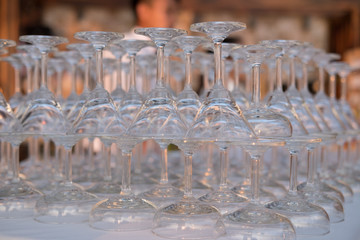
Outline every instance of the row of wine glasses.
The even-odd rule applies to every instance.
[[[346,78],[351,69],[344,63],[331,61],[339,57],[326,53],[306,43],[288,40],[263,41],[256,45],[243,45],[222,43],[230,33],[246,29],[246,24],[238,22],[205,22],[190,25],[191,31],[205,33],[208,37],[188,36],[185,30],[169,28],[147,28],[135,29],[135,33],[149,37],[153,41],[123,40],[123,34],[111,32],[78,32],[73,37],[90,43],[68,44],[69,51],[56,51],[55,45],[66,43],[67,39],[61,37],[28,35],[19,37],[21,41],[33,44],[18,47],[24,53],[2,59],[11,63],[17,72],[22,64],[27,68],[27,95],[13,98],[14,106],[9,105],[1,94],[4,119],[1,126],[1,144],[11,143],[11,160],[8,165],[10,174],[5,177],[0,192],[0,216],[4,218],[32,217],[41,223],[82,223],[88,221],[92,228],[110,231],[126,231],[148,229],[160,237],[187,239],[209,239],[223,237],[230,239],[254,238],[259,239],[295,239],[297,235],[324,235],[330,231],[330,223],[344,221],[344,206],[360,190],[357,175],[357,147],[358,125],[345,98],[346,90],[338,101],[335,96],[336,73],[341,76],[342,90],[346,88]],[[137,180],[147,186],[136,195],[132,189],[131,163],[133,157],[141,159],[153,150],[156,143],[160,148],[160,169],[151,173],[151,179],[161,179],[155,184]],[[154,67],[141,56],[136,56],[140,49],[155,44],[157,50],[156,79],[155,87],[140,94],[136,88],[137,74],[136,63],[146,69]],[[61,82],[61,74],[68,64],[72,84],[70,97],[62,99],[60,87],[55,97],[48,87],[48,64],[52,65],[60,77],[57,82]],[[185,69],[185,87],[178,95],[172,91],[168,81],[172,72],[169,58],[172,54],[183,58]],[[205,74],[205,92],[200,98],[192,88],[192,65],[197,59],[206,71],[213,67],[214,74],[212,88],[208,82],[211,77]],[[263,62],[275,62],[275,87],[268,95],[265,102],[260,99],[260,76]],[[169,144],[178,146],[182,153],[177,157],[184,160],[184,174],[176,183],[169,182]],[[104,68],[108,65],[103,58],[104,49],[109,49],[116,58],[116,89],[110,93],[104,89]],[[242,159],[245,172],[237,184],[232,184],[229,179],[230,151],[235,151],[237,162]],[[307,64],[315,62],[319,70],[320,89],[314,97],[308,91]],[[24,167],[25,176],[19,173],[19,144],[29,137],[30,163]],[[200,152],[207,160],[207,169],[203,178],[193,179],[193,157]],[[85,61],[83,93],[79,96],[75,93],[76,67],[82,57]],[[236,79],[234,92],[229,92],[225,80],[229,78],[226,69],[228,56],[234,59]],[[123,81],[121,57],[127,53],[129,57],[129,89],[125,92],[121,87]],[[305,155],[307,166],[306,180],[298,186],[298,159],[301,154]],[[288,57],[290,85],[284,93],[282,86],[282,59]],[[251,93],[241,88],[239,81],[240,66],[250,70],[251,76],[248,83]],[[213,176],[214,145],[219,149],[219,183],[213,184],[209,176]],[[81,184],[73,183],[73,157],[83,165],[74,169],[82,171]],[[112,144],[117,146],[119,171],[112,175]],[[272,150],[270,174],[264,172],[264,154]],[[324,69],[330,74],[330,97],[324,93]],[[206,54],[194,52],[198,46],[209,47],[213,50],[213,60]],[[91,59],[95,59],[95,87],[90,89]],[[101,140],[103,148],[96,162],[94,149],[96,138]],[[289,174],[284,174],[284,165],[277,163],[281,159],[289,159]],[[300,61],[302,69],[297,86],[295,60]],[[38,141],[43,140],[43,161],[39,161]],[[1,48],[14,46],[16,42],[1,39]],[[51,163],[51,142],[55,145],[55,163]],[[139,170],[134,176],[145,179],[146,173]],[[19,77],[16,73],[16,92],[19,93]],[[55,58],[48,59],[48,54],[53,51]],[[270,192],[283,192],[281,197]],[[97,171],[100,163],[104,173]],[[148,164],[142,159],[138,165]],[[42,176],[37,179],[26,175]],[[120,185],[116,175],[121,176]],[[176,49],[182,49],[180,56]]]

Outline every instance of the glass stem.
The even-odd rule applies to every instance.
[[[121,194],[124,195],[130,195],[131,193],[131,185],[130,187],[131,181],[131,165],[132,151],[122,151],[122,159],[121,157],[122,163],[122,181]]]
[[[33,141],[34,141],[33,146],[33,150],[35,163],[39,164],[40,163],[39,154],[39,140],[36,136]]]
[[[62,171],[63,167],[63,160],[61,154],[61,150],[62,150],[61,146],[57,145],[55,147],[55,160],[57,165],[55,169],[57,177],[60,179],[64,178],[63,177]]]
[[[146,68],[143,67],[141,70],[142,76],[142,93],[144,94],[148,92],[149,88],[148,78]]]
[[[77,65],[73,64],[71,66],[71,92],[77,93],[76,92],[76,66]]]
[[[139,144],[137,145],[136,145],[134,150],[135,150],[133,154],[133,155],[135,159],[135,167],[134,172],[138,175],[140,175],[142,172],[142,166],[141,162],[142,158],[142,152],[143,144]]]
[[[346,81],[346,77],[342,77],[340,78],[341,86],[341,93],[340,100],[342,101],[346,101],[347,85]]]
[[[204,91],[206,92],[210,89],[209,78],[209,70],[207,65],[204,65],[203,70],[203,75]]]
[[[166,55],[165,57],[164,55],[164,61],[165,77],[166,85],[169,86],[170,84],[170,57]]]
[[[186,61],[185,68],[185,88],[191,88],[191,52],[186,52],[185,55],[185,63]]]
[[[50,160],[50,144],[49,140],[44,140],[44,148],[43,159],[46,167],[50,169],[51,169]]]
[[[330,77],[329,91],[329,95],[330,99],[334,101],[336,96],[336,76],[333,74],[331,74]]]
[[[296,78],[295,73],[295,61],[294,57],[290,57],[290,86],[294,88],[296,87],[296,83],[295,82]]]
[[[313,185],[315,183],[316,169],[316,159],[314,155],[314,150],[311,148],[307,148],[307,184],[309,184]]]
[[[302,67],[303,81],[303,89],[304,89],[308,90],[308,78],[307,65],[306,63],[302,63]]]
[[[324,92],[324,86],[325,84],[324,79],[325,81],[324,77],[325,79],[324,73],[324,69],[323,67],[319,67],[318,72],[319,70],[319,92]]]
[[[26,67],[26,92],[28,95],[31,91],[31,67]]]
[[[238,89],[240,84],[239,85],[240,79],[240,69],[238,68],[240,68],[239,64],[240,66],[240,61],[239,59],[235,59],[234,62],[234,77],[235,85],[235,89]]]
[[[62,71],[58,71],[57,74],[57,85],[56,94],[57,98],[61,98],[62,96]]]
[[[136,75],[136,69],[135,60],[135,56],[134,54],[130,54],[129,56],[130,60],[130,88],[128,89],[135,90],[136,86],[136,81],[135,83]]]
[[[255,64],[252,64],[252,77],[253,81],[252,96],[252,101],[255,106],[259,106],[260,104],[260,68],[261,64],[257,63],[253,63]]]
[[[10,171],[14,169],[12,165],[13,165],[12,162],[12,151],[11,144],[7,142],[6,145],[6,155],[7,163],[7,167],[9,171],[8,172],[8,178],[13,178],[14,176],[14,171]]]
[[[72,151],[71,153],[72,149],[73,148],[65,147],[65,158],[64,158],[65,178],[64,184],[67,186],[73,185],[72,184]]]
[[[89,141],[89,151],[88,155],[89,153],[90,165],[90,170],[94,170],[95,168],[95,164],[94,149],[93,150],[94,145],[94,141]]]
[[[15,80],[15,84],[14,89],[15,93],[20,93],[21,89],[20,91],[20,73],[19,69],[15,68],[14,67],[15,72],[14,70]]]
[[[294,194],[297,192],[297,173],[298,157],[298,153],[295,151],[290,151],[290,174],[289,189],[289,193]]]
[[[276,88],[278,91],[282,91],[282,55],[278,55],[276,58]]]
[[[225,63],[225,59],[223,58],[221,58],[221,78],[223,82],[225,88],[227,88],[227,81],[226,74]]]
[[[336,173],[342,175],[346,172],[344,172],[345,168],[345,158],[346,160],[344,144],[338,144],[337,147],[338,154],[337,157],[338,161],[338,165],[336,169]]]
[[[167,147],[163,148],[161,148],[161,175],[160,184],[168,184],[168,162]]]
[[[260,185],[260,156],[251,154],[250,156],[251,164],[251,200],[257,202],[259,201]]]
[[[39,79],[40,73],[39,75],[40,69],[40,59],[36,59],[35,62],[34,72],[33,81],[33,91],[37,90],[39,87]]]
[[[12,177],[13,175],[12,181],[14,182],[18,182],[20,181],[19,172],[20,167],[19,164],[19,145],[12,145],[12,172],[13,170]]]
[[[222,74],[221,61],[221,56],[222,46],[220,42],[215,42],[214,45],[214,54],[215,68],[215,72],[214,85],[223,85],[223,83],[221,79]]]
[[[46,87],[47,85],[47,56],[48,56],[47,52],[41,52],[41,86],[42,86]]]
[[[122,85],[122,62],[121,58],[117,58],[116,61],[116,82],[118,87],[121,87]]]
[[[105,166],[104,171],[105,169],[104,176],[104,181],[110,182],[112,180],[111,169],[111,146],[106,146],[104,143],[103,145],[103,152],[105,155]]]
[[[227,185],[228,178],[227,180],[228,174],[228,169],[229,165],[228,152],[227,148],[225,149],[221,149],[220,152],[220,189],[224,189],[228,188],[228,183]]]
[[[90,58],[86,58],[85,61],[85,67],[84,82],[84,89],[90,89],[90,84],[89,86],[90,82],[89,83],[90,75],[90,60],[91,60]]]
[[[207,172],[206,170],[207,175],[211,175],[212,177],[213,173],[213,146],[212,144],[208,144],[206,145],[207,153]]]
[[[189,153],[187,153],[186,155],[185,153],[184,176],[184,197],[189,198],[193,197],[192,192],[192,161],[193,155]]]
[[[164,69],[164,46],[162,45],[157,47],[157,77],[156,81],[157,86],[163,87],[165,86]]]
[[[96,76],[97,84],[99,84],[103,86],[103,65],[102,61],[103,59],[103,55],[102,48],[96,48],[95,54],[96,62]]]

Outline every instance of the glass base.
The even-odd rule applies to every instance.
[[[117,183],[111,182],[102,181],[102,182],[97,183],[91,187],[86,190],[88,192],[94,194],[100,198],[106,198],[112,195],[118,195],[121,191],[121,185]]]
[[[317,190],[322,192],[331,197],[334,198],[338,199],[342,203],[346,202],[345,201],[344,195],[342,194],[340,190],[339,190],[334,187],[330,186],[327,184],[323,182],[317,182],[316,185]],[[307,184],[306,182],[305,182],[297,186],[297,189],[300,193],[304,187],[305,189]]]
[[[153,220],[156,209],[152,204],[144,200],[133,195],[121,196],[123,195],[118,195],[102,201],[98,202],[93,208],[90,213],[89,221],[89,225],[93,228],[108,231],[135,231],[149,229],[152,227]]]
[[[69,224],[82,223],[88,221],[89,213],[92,207],[99,199],[94,195],[86,192],[80,187],[74,184],[64,184],[52,193],[40,199],[36,204],[35,211],[35,220],[42,223],[59,224]]]
[[[249,185],[240,185],[233,187],[231,190],[238,194],[239,195],[248,199],[250,199],[252,194],[251,191],[251,186]],[[265,190],[262,188],[260,188],[259,195],[259,202],[262,204],[264,204],[277,200],[276,196],[270,192]]]
[[[306,200],[307,201],[315,205],[322,207],[327,213],[330,219],[331,224],[332,223],[336,223],[344,221],[344,209],[342,203],[337,199],[329,196],[323,193],[318,189],[314,185],[308,184],[304,187],[303,187],[300,193]]]
[[[324,182],[330,186],[335,188],[339,190],[343,195],[346,203],[351,203],[353,200],[353,195],[354,195],[352,190],[350,186],[343,182],[338,181],[331,178],[329,179],[324,179]]]
[[[205,202],[215,207],[219,210],[222,215],[227,214],[235,211],[242,207],[242,204],[248,201],[248,199],[240,196],[228,188],[218,188],[220,189],[211,192],[199,198],[200,201]]]
[[[19,181],[13,182],[14,181],[6,182],[0,189],[0,218],[13,218],[17,219],[22,218],[32,218],[34,215],[34,210],[36,203],[43,195],[42,193],[37,190],[29,183],[20,179]]]
[[[226,239],[236,240],[241,239],[273,240],[296,239],[295,231],[293,226],[289,219],[259,205],[254,203],[250,203],[241,209],[234,212],[225,216],[224,217],[225,230],[227,231]]]
[[[353,192],[353,194],[359,194],[360,192],[360,182],[357,178],[350,174],[348,175],[350,176],[340,176],[336,178],[339,181],[349,185],[351,188]]]
[[[266,205],[267,208],[274,210],[278,213],[286,217],[290,220],[294,227],[297,235],[324,235],[330,232],[330,221],[328,215],[323,208],[312,204],[304,200],[297,194],[292,195],[288,194],[285,198],[273,202]]]
[[[147,200],[153,204],[158,208],[164,207],[169,205],[175,202],[180,200],[183,196],[183,192],[177,188],[172,186],[169,184],[159,184],[153,189],[149,191],[143,193],[138,196],[141,198]]]
[[[87,171],[82,173],[79,177],[75,178],[74,179],[73,181],[85,187],[90,187],[95,183],[97,183],[103,181],[103,176],[98,173],[99,172],[95,170],[91,171],[87,170]]]
[[[198,198],[208,193],[213,190],[210,186],[204,184],[196,180],[193,180],[192,183],[192,193],[194,197],[194,198]],[[173,184],[172,185],[183,191],[184,191],[185,184],[184,183],[183,178],[180,179],[180,180]]]
[[[183,198],[180,202],[172,204],[157,211],[155,215],[152,231],[155,235],[166,238],[175,239],[215,239],[225,233],[224,224],[223,224],[221,215],[216,208],[192,198]]]

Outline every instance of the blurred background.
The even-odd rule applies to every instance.
[[[232,21],[241,21],[247,24],[247,30],[235,34],[231,36],[237,42],[244,44],[253,44],[266,39],[293,39],[311,42],[316,47],[321,48],[327,51],[341,54],[343,60],[348,62],[355,69],[349,82],[349,100],[359,111],[360,93],[360,71],[356,69],[360,69],[360,0],[354,0],[228,0],[179,0],[175,27],[188,30],[191,23],[203,21],[225,20]],[[76,31],[93,30],[124,32],[130,31],[135,24],[136,19],[132,7],[132,0],[0,0],[0,38],[18,40],[20,35],[29,34],[47,34],[64,36],[68,38],[70,42],[75,42],[73,35]],[[0,62],[0,87],[6,98],[10,97],[13,92],[13,82],[9,81],[13,75],[13,71],[8,63]]]

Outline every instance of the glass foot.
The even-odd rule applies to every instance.
[[[249,200],[245,198],[238,195],[234,192],[231,190],[227,188],[223,189],[219,189],[211,192],[199,198],[200,201],[205,202],[215,207],[219,210],[222,215],[227,214],[235,211],[242,207],[242,204],[248,201]]]
[[[353,191],[349,185],[343,182],[338,181],[334,179],[324,179],[324,182],[330,186],[335,188],[339,190],[343,195],[346,203],[351,203],[353,200]]]
[[[117,183],[104,181],[98,183],[87,189],[87,192],[94,194],[100,198],[106,198],[112,195],[118,195],[121,191],[121,185]]]
[[[286,217],[290,220],[294,227],[297,235],[324,235],[330,232],[330,221],[328,215],[323,208],[312,204],[302,199],[297,195],[287,195],[286,197],[280,200],[267,204],[266,207],[270,209],[274,210],[278,213]]]
[[[180,202],[172,204],[157,211],[154,218],[153,229],[152,228],[153,233],[161,237],[173,239],[215,239],[225,233],[224,225],[220,214],[217,209],[205,203],[199,201],[194,198],[183,198]]]
[[[156,209],[152,204],[144,200],[133,195],[124,196],[118,195],[117,197],[113,196],[108,199],[98,202],[93,208],[90,213],[89,224],[92,228],[108,231],[136,231],[140,230],[149,229],[152,227],[153,220]]]
[[[169,184],[160,184],[151,190],[143,193],[139,195],[140,198],[145,199],[149,201],[155,205],[158,208],[164,207],[169,205],[175,202],[180,200],[183,196],[183,192],[177,188],[172,186]]]
[[[0,218],[32,218],[34,215],[34,210],[37,200],[41,198],[43,194],[37,190],[29,183],[25,181],[21,180],[17,182],[6,182],[0,189]]]
[[[330,186],[327,184],[323,182],[318,182],[316,187],[318,190],[333,198],[335,198],[341,201],[341,203],[344,203],[345,201],[344,195],[341,192],[341,191],[334,187]],[[305,188],[307,187],[307,183],[305,182],[297,186],[297,190],[300,192],[302,192],[304,188]]]
[[[313,186],[312,188],[311,185],[306,185],[306,187],[302,188],[301,192],[300,193],[306,200],[307,201],[313,204],[321,207],[326,211],[329,216],[331,224],[332,223],[336,223],[344,221],[344,209],[342,204],[341,201],[335,198],[329,196],[323,193],[318,189]]]
[[[249,185],[240,185],[233,187],[231,190],[238,194],[239,195],[248,199],[252,198],[251,197],[251,186]],[[264,188],[260,188],[259,195],[259,200],[261,204],[265,204],[276,200],[277,199],[275,196],[275,195],[268,191],[263,189]]]
[[[80,187],[74,184],[69,185],[63,184],[65,185],[60,186],[56,191],[40,199],[36,204],[35,211],[35,220],[39,222],[45,223],[60,224],[69,224],[82,223],[87,221],[89,213],[92,207],[99,199],[94,195],[86,192]]]
[[[251,203],[241,209],[234,212],[225,216],[224,217],[224,222],[226,233],[227,231],[226,239],[246,239],[269,240],[273,240],[296,239],[295,231],[293,226],[289,219],[259,205]]]

